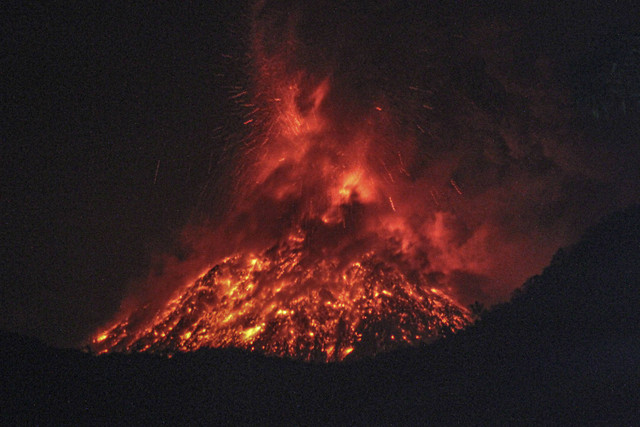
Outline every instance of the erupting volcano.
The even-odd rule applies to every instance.
[[[240,246],[248,249],[224,257],[195,281],[181,287],[153,317],[140,323],[136,311],[95,336],[94,345],[101,350],[174,352],[194,350],[201,347],[240,347],[272,354],[316,361],[342,360],[348,355],[370,355],[402,345],[428,341],[464,326],[469,320],[467,311],[432,285],[419,266],[427,262],[403,214],[404,202],[395,189],[397,179],[385,160],[377,132],[386,122],[380,108],[373,108],[371,118],[340,133],[323,112],[323,100],[331,88],[327,79],[307,92],[300,90],[301,80],[283,85],[281,96],[271,98],[275,113],[260,144],[251,147],[247,155],[255,157],[233,211],[231,222],[247,221],[247,227],[256,227],[245,233]],[[246,211],[265,215],[258,221],[245,217]],[[399,174],[409,175],[396,161]]]
[[[304,360],[334,361],[374,354],[401,346],[431,341],[466,326],[472,317],[464,306],[492,292],[504,294],[546,262],[546,255],[555,249],[555,241],[545,237],[544,245],[530,245],[536,233],[526,226],[536,214],[523,213],[555,188],[543,185],[510,129],[504,132],[507,143],[493,130],[477,136],[480,142],[463,140],[446,145],[434,135],[454,110],[445,108],[419,123],[408,118],[412,109],[432,114],[435,89],[407,85],[409,93],[416,94],[405,109],[373,80],[353,74],[353,69],[336,63],[344,60],[304,38],[305,22],[295,12],[257,17],[251,36],[251,83],[246,87],[236,87],[230,97],[243,110],[242,124],[249,131],[241,141],[227,207],[214,226],[200,226],[189,232],[187,256],[166,261],[159,272],[150,273],[143,288],[125,300],[115,320],[92,336],[92,346],[97,352],[124,351],[180,352],[206,347],[235,347]],[[449,101],[465,94],[440,92]],[[516,203],[526,207],[513,214]]]
[[[127,338],[127,323],[119,324],[96,339],[112,349],[162,352],[191,351],[201,347],[241,347],[277,355],[316,361],[342,360],[349,354],[356,356],[370,355],[402,345],[424,342],[463,326],[467,320],[465,313],[435,289],[424,289],[409,280],[397,269],[373,258],[351,264],[340,278],[331,262],[323,261],[316,267],[302,267],[300,258],[304,248],[285,247],[264,258],[229,258],[208,272],[167,305],[150,326],[132,341]]]

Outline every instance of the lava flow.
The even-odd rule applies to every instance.
[[[301,249],[287,247],[276,251],[273,258],[237,257],[225,260],[202,277],[169,303],[156,317],[153,324],[132,341],[122,339],[128,335],[126,322],[119,324],[98,336],[96,342],[103,342],[112,350],[161,352],[190,351],[203,347],[241,347],[276,355],[315,361],[341,360],[353,352],[357,356],[370,355],[402,345],[419,343],[453,331],[464,325],[467,319],[463,311],[435,289],[423,289],[410,281],[397,269],[373,258],[351,264],[343,274],[336,272],[335,266],[326,261],[311,269],[300,267]]]
[[[334,109],[340,96],[332,86],[332,75],[317,78],[301,69],[292,71],[281,65],[288,58],[255,55],[257,80],[254,97],[245,104],[253,109],[245,124],[254,129],[243,155],[243,162],[228,216],[211,234],[215,249],[175,268],[194,272],[192,281],[187,274],[179,274],[172,292],[163,301],[151,291],[148,300],[127,305],[114,322],[96,333],[91,343],[96,352],[121,351],[147,351],[165,353],[192,351],[202,347],[234,347],[311,361],[337,361],[430,341],[467,325],[470,315],[438,281],[446,251],[438,248],[447,242],[441,223],[445,214],[432,205],[430,210],[416,213],[411,176],[403,159],[411,156],[411,144],[403,144],[401,132],[395,132],[392,117],[383,103],[371,104],[365,113],[347,117]]]
[[[431,340],[460,328],[468,322],[467,311],[432,285],[416,265],[417,247],[402,215],[403,203],[393,199],[393,177],[374,150],[375,137],[363,134],[347,142],[326,129],[330,126],[320,110],[329,86],[325,80],[309,94],[310,109],[304,114],[296,103],[300,96],[297,84],[286,87],[284,96],[277,99],[279,115],[270,135],[271,145],[265,144],[250,176],[254,183],[238,202],[233,222],[248,221],[245,236],[240,245],[267,240],[267,246],[260,250],[237,252],[223,258],[197,280],[180,289],[150,320],[132,327],[129,319],[138,316],[135,312],[97,334],[93,345],[100,351],[146,351],[163,352],[190,351],[203,347],[240,347],[272,354],[316,361],[342,360],[351,353],[355,356],[372,355],[380,351]],[[254,216],[264,213],[264,221],[248,218],[244,211],[253,211]],[[378,171],[371,163],[376,159],[382,162]]]

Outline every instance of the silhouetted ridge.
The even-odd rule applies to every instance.
[[[505,329],[548,336],[561,336],[569,341],[589,336],[604,337],[635,332],[640,324],[640,206],[635,206],[609,216],[597,225],[589,229],[578,243],[568,248],[559,250],[548,267],[541,274],[531,278],[514,293],[511,303],[502,305],[484,316],[482,323],[501,323]]]
[[[558,252],[549,266],[540,275],[529,279],[511,300],[485,313],[477,323],[457,334],[420,348],[408,348],[349,363],[310,364],[233,350],[203,350],[177,354],[171,359],[142,354],[111,354],[95,357],[76,351],[51,349],[33,340],[0,332],[0,372],[4,394],[0,422],[10,425],[37,424],[123,424],[342,425],[576,425],[633,425],[640,419],[640,327],[640,205],[607,217],[587,232],[579,243]]]

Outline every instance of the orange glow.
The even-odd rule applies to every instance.
[[[342,351],[341,358],[343,359],[348,355],[354,350],[353,347],[350,347],[346,348]]]
[[[386,108],[368,109],[372,117],[349,126],[337,126],[337,119],[327,112],[325,102],[332,92],[329,77],[312,85],[300,75],[287,75],[288,81],[281,81],[269,74],[262,97],[269,116],[248,118],[243,124],[253,126],[259,121],[265,128],[244,153],[249,166],[239,180],[237,198],[227,221],[221,225],[222,235],[232,228],[237,234],[217,245],[229,249],[224,256],[213,256],[190,271],[200,273],[194,276],[181,271],[180,278],[174,293],[147,314],[144,307],[123,312],[114,326],[96,333],[93,344],[97,351],[148,351],[161,352],[192,351],[204,347],[236,347],[305,360],[338,361],[348,356],[361,357],[405,345],[427,342],[465,326],[469,321],[468,312],[431,282],[421,249],[427,244],[436,247],[448,237],[442,214],[427,212],[432,227],[424,230],[412,224],[415,214],[409,209],[418,197],[430,200],[429,196],[400,190],[410,180],[401,151],[380,149],[392,145]],[[450,184],[461,194],[453,179]]]
[[[259,325],[250,328],[244,331],[243,332],[244,337],[245,339],[250,341],[252,337],[253,337],[258,333],[259,333],[263,326]]]
[[[435,289],[425,290],[409,282],[400,271],[391,267],[380,268],[374,257],[349,265],[343,275],[336,271],[337,260],[313,267],[304,275],[300,275],[300,259],[294,255],[299,247],[292,244],[271,257],[259,260],[240,257],[229,259],[189,286],[185,292],[167,305],[167,310],[155,318],[154,325],[136,336],[133,344],[126,344],[126,323],[115,329],[111,338],[105,342],[104,333],[93,342],[120,350],[142,348],[158,351],[191,351],[201,347],[222,347],[233,346],[259,349],[264,352],[311,360],[341,360],[354,351],[362,339],[373,340],[379,349],[391,348],[399,335],[408,344],[431,340],[435,336],[432,331],[441,328],[454,331],[467,323],[467,314]],[[375,335],[369,328],[368,318],[375,319],[387,318],[396,334],[387,338]],[[270,285],[277,276],[287,276],[291,280],[276,287]]]

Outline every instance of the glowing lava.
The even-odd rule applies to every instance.
[[[242,172],[228,217],[210,234],[217,237],[217,255],[198,254],[198,261],[183,265],[183,269],[206,271],[197,280],[174,284],[174,293],[164,301],[154,300],[153,291],[148,297],[154,304],[141,302],[122,311],[112,324],[95,334],[92,346],[98,351],[149,351],[167,353],[195,350],[202,347],[235,347],[306,360],[335,361],[428,341],[463,327],[470,321],[466,310],[445,294],[446,290],[430,276],[435,267],[426,252],[443,243],[443,232],[437,232],[426,225],[443,217],[433,209],[416,215],[410,177],[402,159],[410,156],[410,144],[403,144],[395,133],[385,108],[373,104],[366,115],[344,118],[330,110],[326,99],[332,95],[331,78],[315,79],[301,71],[290,73],[275,66],[283,61],[276,55],[257,59],[258,78],[252,114],[245,123],[255,128],[243,156]]]
[[[122,351],[150,351],[164,353],[195,350],[201,347],[240,347],[276,355],[316,361],[342,360],[348,355],[359,356],[370,355],[400,346],[426,342],[464,326],[468,320],[465,312],[436,290],[431,290],[410,281],[398,269],[372,257],[338,268],[335,262],[325,260],[314,266],[305,265],[304,250],[298,242],[291,242],[293,246],[280,247],[261,258],[250,256],[237,256],[226,260],[212,269],[167,304],[163,311],[157,314],[150,325],[138,334],[131,336],[126,322],[117,324],[96,338],[96,343],[106,349]]]

